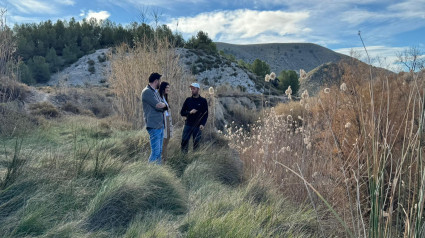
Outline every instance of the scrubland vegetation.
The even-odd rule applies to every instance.
[[[308,201],[317,214],[319,226],[326,230],[328,216],[335,217],[339,222],[339,227],[344,230],[340,235],[360,237],[421,237],[425,234],[423,224],[425,169],[423,164],[424,82],[424,72],[401,73],[397,75],[375,75],[372,79],[368,68],[346,68],[340,86],[323,89],[317,97],[310,98],[307,92],[303,92],[299,101],[279,105],[264,112],[256,123],[247,128],[229,127],[226,134],[232,147],[239,151],[247,172],[253,175],[260,174],[273,180],[280,188],[280,192],[289,199],[299,203]]]
[[[35,89],[19,83],[19,60],[13,57],[16,48],[8,28],[0,23],[0,65],[8,65],[7,70],[0,71],[0,237],[335,237],[423,237],[425,228],[423,219],[425,183],[424,145],[424,71],[394,74],[372,74],[368,66],[351,67],[347,64],[340,84],[322,90],[314,98],[306,91],[292,97],[293,101],[273,107],[265,107],[257,113],[241,110],[234,113],[246,123],[232,123],[223,131],[215,132],[213,116],[204,132],[203,149],[183,156],[179,147],[182,119],[178,117],[178,110],[187,94],[187,84],[193,79],[181,70],[169,39],[156,36],[114,48],[115,54],[110,56],[112,70],[109,89],[88,89],[91,95],[82,89],[57,89],[51,101],[31,102]],[[161,71],[172,86],[171,109],[175,119],[176,133],[170,143],[167,164],[160,166],[146,163],[150,152],[148,134],[144,131],[139,96],[151,71]],[[191,39],[190,48],[207,47],[195,43],[199,37]],[[214,105],[216,95],[213,89],[210,98]]]

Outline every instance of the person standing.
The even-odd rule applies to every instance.
[[[160,85],[159,89],[159,93],[163,101],[166,105],[167,106],[167,110],[165,110],[163,114],[164,116],[164,124],[165,122],[164,133],[163,148],[162,157],[163,163],[165,163],[167,158],[167,149],[169,141],[172,136],[173,131],[173,127],[171,113],[171,109],[169,103],[168,97],[170,90],[170,86],[168,82],[162,82]]]
[[[158,73],[152,73],[149,77],[149,83],[147,87],[142,91],[141,95],[143,107],[144,117],[146,128],[149,134],[150,139],[151,153],[149,158],[149,162],[153,162],[161,165],[161,158],[163,142],[164,126],[164,119],[163,112],[167,109],[166,105],[162,100],[157,90],[159,88],[161,75]]]
[[[186,121],[184,126],[182,138],[181,147],[182,152],[187,153],[188,151],[188,146],[191,136],[193,137],[193,149],[196,150],[199,148],[199,144],[201,139],[202,131],[204,128],[207,121],[208,115],[208,104],[206,99],[200,96],[200,85],[197,83],[191,83],[190,87],[192,94],[192,96],[186,99],[180,112],[181,116],[186,117]]]

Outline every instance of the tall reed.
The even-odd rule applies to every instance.
[[[134,47],[123,45],[115,48],[115,53],[110,56],[112,73],[109,80],[117,99],[117,110],[124,120],[132,122],[134,128],[140,128],[144,126],[142,106],[140,96],[143,89],[147,86],[149,75],[153,72],[157,72],[163,75],[161,79],[170,83],[171,88],[170,99],[170,106],[173,115],[178,115],[179,110],[185,99],[189,94],[189,83],[192,79],[191,76],[185,73],[179,61],[179,57],[172,43],[168,42],[167,39],[156,39],[151,41],[147,40],[136,43]],[[181,117],[173,117],[177,119]]]
[[[422,212],[424,208],[425,170],[422,155],[423,151],[424,91],[424,73],[401,73],[397,75],[371,73],[368,67],[353,67],[347,63],[343,65],[345,73],[341,79],[344,83],[339,87],[335,86],[321,91],[317,97],[313,98],[306,97],[301,100],[279,105],[268,111],[265,117],[252,125],[246,130],[229,126],[227,136],[233,147],[239,151],[246,165],[246,174],[253,175],[259,173],[271,177],[281,187],[281,191],[293,200],[303,203],[308,201],[310,191],[305,182],[311,184],[320,195],[313,196],[313,207],[325,207],[319,199],[321,195],[336,211],[355,236],[362,237],[392,237],[396,236],[419,237],[423,235],[423,225]],[[321,211],[321,226],[336,226],[329,221],[331,214]],[[302,175],[304,181],[288,170],[288,168]]]

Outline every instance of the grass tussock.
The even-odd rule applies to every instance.
[[[142,211],[145,212],[158,209],[167,211],[173,214],[182,214],[186,211],[187,207],[184,190],[181,184],[177,183],[175,177],[162,168],[145,163],[141,163],[133,166],[124,171],[125,176],[119,175],[112,179],[105,182],[101,189],[101,191],[94,199],[91,204],[88,219],[88,226],[90,230],[94,229],[105,228],[110,229],[122,227],[126,227],[136,215]]]

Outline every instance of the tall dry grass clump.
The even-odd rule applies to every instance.
[[[9,77],[16,77],[14,70],[16,70],[16,66],[14,56],[16,49],[15,40],[14,42],[13,34],[12,30],[8,26],[6,20],[6,16],[7,10],[0,7],[0,80],[5,80],[2,78]]]
[[[295,200],[311,203],[322,218],[318,221],[322,229],[327,225],[328,213],[321,213],[318,207],[327,205],[320,201],[321,196],[339,217],[341,224],[347,227],[346,235],[362,237],[392,237],[396,236],[419,237],[425,235],[423,218],[425,183],[425,168],[422,154],[424,149],[423,142],[424,103],[425,95],[423,74],[403,73],[397,75],[371,74],[368,68],[354,68],[344,64],[344,74],[341,85],[323,89],[316,98],[308,98],[308,94],[303,95],[300,101],[279,105],[267,112],[265,119],[257,122],[247,131],[232,127],[228,130],[228,137],[233,147],[239,150],[247,168],[247,172],[252,175],[259,173],[273,178],[280,186],[282,192]]]
[[[138,43],[133,47],[126,45],[122,45],[116,48],[116,53],[111,56],[111,68],[112,72],[109,80],[117,99],[117,110],[124,120],[132,122],[135,128],[139,128],[144,125],[140,94],[147,85],[149,75],[153,72],[157,72],[163,75],[161,79],[170,83],[171,88],[170,99],[171,114],[178,115],[180,105],[182,105],[188,94],[188,86],[191,79],[189,75],[185,74],[182,67],[179,63],[179,57],[172,44],[165,39],[156,39],[152,41],[145,41]]]

